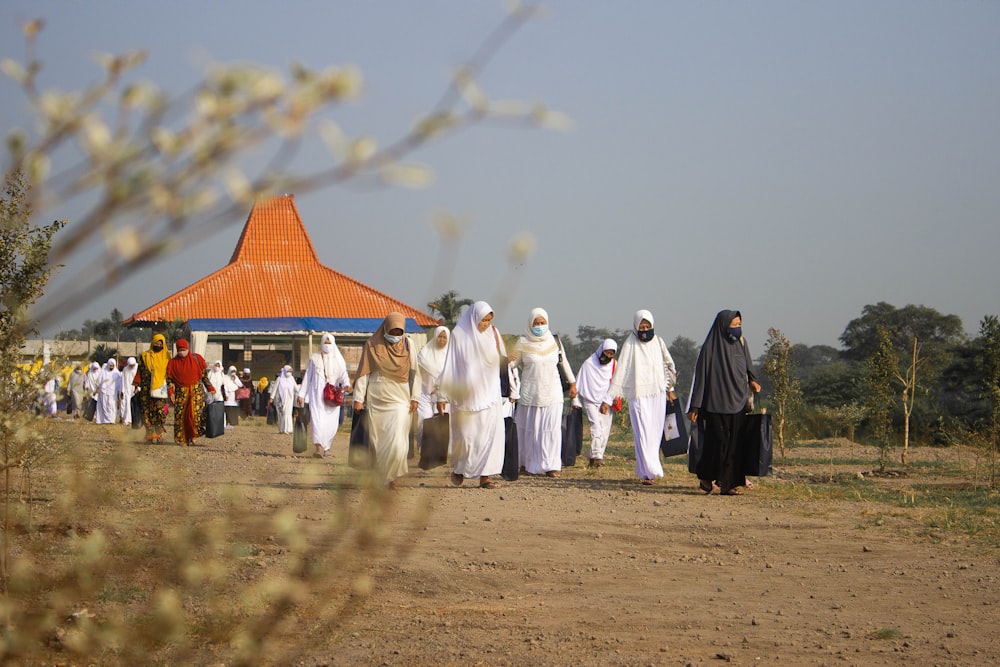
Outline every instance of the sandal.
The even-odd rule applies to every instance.
[[[552,470],[554,471],[547,471],[545,474],[546,477],[553,478],[560,478],[561,476],[560,471],[556,471]]]
[[[650,485],[650,486],[654,484],[654,480],[650,479],[643,479],[641,482],[642,485]]]
[[[705,480],[700,480],[699,485],[700,490],[707,494],[711,494],[713,489],[713,485],[711,481]]]
[[[720,495],[734,496],[739,495],[743,495],[744,491],[742,487],[734,487],[727,490],[723,490]]]
[[[450,478],[451,484],[457,487],[462,485],[464,481],[464,478],[461,474],[453,473]]]
[[[500,484],[491,480],[487,480],[480,483],[479,488],[488,489],[495,489],[502,488]]]

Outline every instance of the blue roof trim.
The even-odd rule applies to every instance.
[[[188,324],[192,331],[221,332],[254,332],[265,333],[269,332],[292,333],[307,332],[374,333],[383,322],[382,318],[317,318],[309,317],[291,318],[246,318],[226,319],[218,318],[190,319]],[[413,318],[406,318],[406,333],[424,333],[424,329],[418,325]]]

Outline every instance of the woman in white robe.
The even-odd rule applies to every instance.
[[[113,357],[107,361],[98,378],[98,402],[95,414],[95,424],[115,424],[118,415],[119,397],[121,391],[121,373],[117,368],[117,363]]]
[[[244,385],[235,366],[229,366],[226,376],[221,385],[223,389],[225,420],[226,428],[231,428],[239,424],[240,410],[239,402],[236,398],[236,391]],[[218,386],[213,383],[213,387]]]
[[[528,474],[559,477],[562,466],[562,418],[564,399],[559,366],[570,384],[569,389],[570,398],[575,398],[577,393],[575,377],[556,337],[550,332],[548,314],[543,308],[536,308],[531,311],[526,332],[518,341],[515,348],[514,361],[520,364],[520,394],[515,419],[517,427],[520,463]]]
[[[577,378],[578,400],[584,410],[590,424],[591,445],[588,455],[588,468],[602,467],[613,418],[611,412],[602,413],[601,406],[609,389],[616,364],[617,343],[611,339],[605,339],[594,353],[585,360],[581,366]]]
[[[375,472],[391,491],[398,487],[397,480],[408,473],[407,460],[411,415],[417,411],[421,387],[420,371],[415,348],[405,335],[405,316],[397,311],[388,314],[379,329],[367,340],[362,350],[354,388],[354,410],[365,409],[368,426],[369,442],[375,453]]]
[[[273,386],[270,396],[275,409],[276,419],[279,434],[292,434],[294,429],[293,414],[298,386],[292,373],[292,366],[286,365],[282,369],[280,374]]]
[[[431,337],[417,355],[417,364],[420,370],[421,385],[418,402],[416,440],[418,444],[422,441],[423,423],[437,413],[437,398],[436,394],[439,377],[443,366],[450,333],[447,327],[439,326],[434,331]],[[442,412],[447,412],[447,406]]]
[[[121,401],[120,411],[121,421],[122,425],[131,425],[133,417],[131,406],[131,400],[136,388],[133,385],[133,381],[136,375],[138,368],[137,359],[134,357],[129,357],[125,366],[121,373],[121,393],[120,397]]]
[[[333,334],[325,333],[321,339],[320,351],[311,355],[308,365],[297,395],[297,405],[309,404],[310,428],[315,449],[314,457],[321,458],[328,452],[339,427],[341,406],[333,406],[326,403],[323,398],[324,389],[327,383],[343,387],[345,393],[350,392],[350,381],[345,360],[336,345]]]
[[[493,308],[487,303],[480,300],[464,311],[452,333],[440,378],[438,393],[440,410],[449,402],[451,409],[451,435],[453,459],[452,485],[460,486],[466,478],[478,478],[480,488],[498,489],[501,485],[490,478],[502,471],[505,450],[504,445],[505,438],[502,405],[507,399],[501,396],[500,375],[500,358],[508,356],[502,339],[493,324]]]
[[[81,413],[87,410],[87,403],[92,400],[97,400],[100,388],[100,379],[102,372],[101,366],[98,362],[94,361],[90,365],[85,375],[84,389],[85,388],[83,403],[81,406]],[[92,416],[91,420],[95,419]]]
[[[613,398],[622,395],[628,398],[636,458],[635,472],[645,485],[652,485],[656,477],[664,477],[659,455],[659,448],[664,428],[667,402],[676,400],[674,389],[676,370],[673,360],[664,341],[654,333],[652,314],[647,310],[639,310],[634,315],[633,330],[623,344],[611,383],[600,409],[602,414],[608,414]]]
[[[211,402],[224,402],[223,387],[226,381],[226,373],[221,360],[216,360],[213,364],[208,373],[208,379],[210,384],[214,390]]]

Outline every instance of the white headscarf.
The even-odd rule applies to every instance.
[[[659,336],[654,335],[653,339],[647,342],[641,342],[637,337],[638,328],[643,319],[654,325],[653,315],[647,310],[637,310],[633,319],[634,331],[623,343],[612,382],[612,389],[606,398],[613,399],[612,393],[622,393],[629,398],[642,398],[659,392],[672,390],[676,379],[676,373],[673,361],[665,344]]]
[[[323,370],[326,383],[334,384],[341,375],[347,368],[345,360],[338,348],[335,341],[335,337],[330,333],[324,333],[321,338],[321,351],[315,354],[313,359],[317,367]]]
[[[447,344],[443,347],[439,347],[438,342],[438,338],[441,333],[445,333],[450,340],[450,333],[447,327],[443,326],[439,326],[434,331],[430,338],[417,355],[417,362],[422,374],[436,379],[440,374],[444,363],[447,352]]]
[[[518,346],[522,352],[541,356],[550,354],[557,350],[557,346],[554,335],[549,330],[541,336],[535,336],[531,330],[533,323],[536,318],[541,317],[545,319],[547,325],[549,325],[549,319],[548,314],[543,308],[533,308],[529,317],[525,335],[518,341]]]
[[[281,395],[286,391],[295,391],[296,385],[295,380],[292,374],[292,366],[286,365],[281,370],[281,372],[275,383],[274,395]]]
[[[613,371],[616,365],[615,361],[602,365],[599,360],[605,350],[617,350],[617,343],[611,339],[605,339],[600,345],[595,353],[589,356],[582,364],[577,377],[577,390],[581,400],[591,403],[599,403],[603,402],[611,382]]]
[[[500,355],[506,356],[506,350],[502,338],[492,326],[480,333],[477,326],[482,319],[494,311],[486,301],[478,301],[464,311],[452,334],[439,382],[442,392],[451,402],[454,408],[470,411],[478,411],[488,408],[500,399]]]

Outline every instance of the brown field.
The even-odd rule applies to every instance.
[[[842,439],[794,449],[772,478],[759,479],[744,497],[704,496],[679,458],[667,460],[665,478],[652,487],[641,487],[631,473],[630,442],[619,442],[604,469],[570,468],[561,479],[523,477],[494,491],[448,485],[447,468],[412,471],[396,494],[372,490],[346,463],[346,436],[338,434],[332,457],[321,460],[291,454],[291,441],[257,419],[195,448],[138,443],[140,431],[64,421],[48,422],[50,442],[67,443],[70,451],[38,469],[29,489],[12,476],[13,489],[32,502],[11,502],[10,551],[14,602],[32,614],[12,615],[25,643],[6,651],[14,664],[137,664],[454,665],[1000,665],[997,498],[972,489],[977,480],[971,455],[956,449],[913,449],[909,470],[890,476],[872,476],[876,452]],[[981,497],[981,504],[962,515],[948,494]]]

